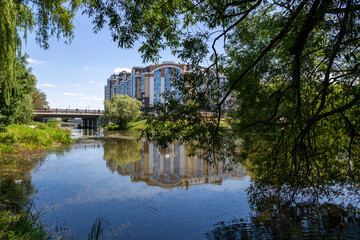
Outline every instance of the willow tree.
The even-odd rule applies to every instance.
[[[229,139],[229,135],[242,139],[238,159],[248,163],[248,168],[257,173],[258,179],[265,178],[315,186],[318,181],[335,179],[343,181],[353,180],[359,183],[359,141],[360,123],[359,89],[360,3],[354,0],[298,0],[294,1],[238,0],[154,0],[110,1],[89,0],[85,12],[94,19],[96,32],[108,24],[114,41],[118,42],[119,47],[132,48],[137,40],[142,44],[139,49],[145,62],[157,60],[162,49],[168,48],[183,61],[191,63],[193,71],[174,80],[181,93],[181,101],[173,93],[165,93],[168,102],[156,108],[164,113],[149,121],[150,126],[143,134],[149,139],[158,141],[164,146],[173,140],[188,141],[199,147],[209,147],[214,153],[226,149],[234,140]],[[225,112],[231,118],[232,130],[219,123]],[[210,111],[214,113],[212,118],[202,121],[200,111]],[[231,97],[235,102],[234,111],[229,112],[226,103]],[[226,75],[228,80],[225,86],[220,88],[219,82],[222,74]],[[207,68],[195,68],[204,62],[209,62]],[[177,120],[165,124],[168,119]]]
[[[21,52],[22,40],[26,40],[28,31],[34,31],[36,34],[36,40],[40,46],[46,50],[49,46],[48,41],[53,35],[59,39],[62,37],[68,42],[72,39],[74,27],[72,21],[76,10],[81,6],[81,0],[39,0],[35,1],[31,0],[0,0],[0,94],[0,125],[4,126],[10,122],[11,116],[15,113],[11,110],[16,108],[16,103],[21,101],[28,94],[32,91],[27,88],[24,88],[23,79],[18,72],[20,68],[24,68],[25,64],[22,60],[24,57]],[[32,81],[29,77],[28,84]],[[35,83],[33,80],[33,85],[34,87]]]

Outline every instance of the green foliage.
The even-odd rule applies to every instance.
[[[0,125],[6,126],[11,123],[21,123],[19,124],[29,123],[32,117],[32,104],[30,95],[35,88],[36,81],[35,76],[31,74],[29,69],[26,68],[27,62],[25,61],[26,55],[20,56],[16,59],[16,63],[14,65],[14,76],[16,80],[16,84],[9,86],[4,82],[0,82],[0,92],[5,93],[0,95]],[[8,93],[9,95],[5,94],[6,91],[10,91]]]
[[[125,128],[127,130],[144,130],[146,126],[146,120],[139,120],[141,121],[132,122],[128,122]],[[109,125],[103,128],[106,130],[125,130],[122,128],[118,125]]]
[[[114,95],[111,100],[109,100],[105,101],[105,109],[104,118],[108,121],[112,122],[118,125],[120,129],[125,129],[127,123],[130,122],[137,120],[141,115],[141,113],[140,109],[142,105],[141,102],[126,95]]]
[[[96,31],[102,28],[107,16],[110,20],[110,26],[114,39],[122,47],[132,47],[134,42],[140,38],[144,40],[140,49],[144,61],[157,60],[161,49],[168,47],[184,61],[190,61],[193,71],[176,79],[174,85],[181,91],[181,101],[172,93],[165,93],[166,104],[155,106],[156,116],[148,121],[149,128],[145,130],[143,136],[156,141],[163,147],[174,141],[189,142],[199,148],[209,149],[213,156],[218,152],[239,150],[236,159],[250,163],[249,167],[259,179],[273,180],[273,184],[287,183],[305,187],[314,187],[333,180],[344,183],[351,182],[356,185],[359,181],[360,145],[360,118],[359,63],[360,5],[358,1],[344,0],[323,1],[319,0],[303,1],[190,1],[186,0],[170,1],[101,1],[94,0],[89,2],[88,8],[85,12],[95,17]],[[220,120],[224,113],[232,109],[225,103],[235,101],[234,111],[228,113],[232,129],[220,126]],[[195,68],[198,64],[207,59],[211,50],[209,68]],[[214,117],[202,121],[201,111],[212,112]],[[238,146],[232,146],[236,141],[229,136],[241,139]],[[222,74],[229,80],[221,86]]]
[[[68,122],[70,118],[66,117],[65,118],[61,118],[61,121],[64,122]]]
[[[36,123],[36,127],[33,128],[25,126],[17,125],[12,124],[7,127],[7,131],[3,133],[0,133],[0,152],[5,153],[18,153],[24,151],[35,149],[49,148],[56,144],[68,144],[72,142],[70,130],[61,129],[55,124],[46,124]]]
[[[129,122],[126,127],[129,130],[143,130],[145,128],[146,120],[139,120],[141,121],[133,122]]]
[[[18,240],[19,239],[28,240],[33,239],[35,240],[48,239],[48,235],[45,231],[43,226],[37,223],[37,216],[33,216],[29,210],[18,214],[14,214],[9,211],[0,212],[0,239]]]
[[[34,76],[30,74],[30,69],[26,68],[25,57],[21,53],[22,38],[26,39],[28,30],[35,30],[36,34],[36,41],[46,50],[49,46],[48,42],[51,36],[55,36],[59,39],[62,36],[70,41],[73,36],[73,27],[72,20],[76,11],[82,4],[82,0],[50,0],[28,1],[0,0],[0,79],[0,130],[3,131],[5,126],[11,123],[26,123],[31,118],[29,100],[28,94],[32,94],[36,81]]]
[[[48,103],[46,98],[46,94],[39,89],[37,88],[35,88],[31,95],[32,99],[32,104],[34,109],[38,109],[49,108],[49,103]]]
[[[30,94],[26,94],[18,105],[14,113],[10,118],[10,122],[12,123],[21,124],[30,124],[33,119],[33,109],[32,100]]]

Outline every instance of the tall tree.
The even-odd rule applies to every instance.
[[[51,36],[55,36],[58,38],[63,37],[68,41],[72,40],[74,26],[72,22],[75,12],[82,4],[82,0],[39,0],[35,1],[31,0],[0,0],[0,86],[0,125],[4,126],[9,123],[12,116],[12,105],[24,98],[27,93],[23,88],[23,82],[18,76],[18,65],[23,65],[21,50],[22,39],[26,39],[28,30],[36,32],[36,40],[42,48],[47,49],[49,46],[48,42]]]
[[[115,95],[109,100],[105,100],[105,110],[104,117],[106,120],[119,125],[119,128],[125,129],[127,123],[133,121],[137,120],[141,115],[140,109],[142,105],[140,101],[136,99],[132,99],[132,98],[126,95]]]
[[[36,109],[49,108],[49,104],[47,100],[46,94],[42,91],[40,89],[36,88],[32,93],[32,100],[33,108]]]
[[[173,140],[190,141],[200,147],[210,147],[214,152],[223,150],[231,143],[230,134],[242,138],[240,159],[244,161],[252,159],[252,170],[258,172],[261,177],[296,183],[313,186],[319,181],[328,180],[335,176],[346,182],[351,179],[358,183],[360,158],[359,89],[360,3],[353,0],[324,0],[270,1],[206,0],[202,1],[180,0],[156,0],[110,1],[89,0],[85,12],[94,19],[96,32],[108,22],[114,40],[121,47],[129,48],[134,46],[135,41],[142,40],[140,50],[144,61],[158,60],[160,50],[167,47],[182,60],[190,62],[194,68],[206,60],[210,61],[209,68],[193,70],[191,74],[185,74],[175,83],[182,92],[182,101],[177,100],[174,94],[165,94],[168,101],[165,105],[156,108],[164,114],[148,122],[152,126],[143,133],[147,138],[156,140],[164,146]],[[219,123],[227,108],[226,103],[231,95],[236,97],[236,111],[230,112],[232,130],[228,130]],[[215,112],[214,117],[206,121],[200,121],[200,110]],[[222,72],[229,78],[227,84],[217,92]],[[183,124],[163,123],[169,119],[179,120]],[[273,171],[262,171],[263,167]]]

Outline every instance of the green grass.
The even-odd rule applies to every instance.
[[[37,223],[37,216],[33,216],[30,211],[26,211],[16,214],[15,214],[10,211],[4,211],[0,213],[0,239],[19,240],[37,240],[48,239],[48,234],[44,231],[44,227],[40,224]]]
[[[70,130],[61,129],[53,122],[46,124],[38,123],[34,123],[35,128],[31,128],[31,127],[13,124],[6,127],[6,132],[0,133],[0,153],[19,153],[32,150],[49,148],[56,145],[60,145],[72,143],[71,135]]]
[[[146,120],[139,120],[141,121],[131,122],[126,125],[126,129],[122,129],[117,125],[109,125],[104,128],[106,130],[141,130],[145,129],[146,125]],[[226,119],[221,119],[220,126],[223,127],[230,127]]]
[[[120,128],[119,125],[109,125],[104,128],[106,130],[143,130],[145,127],[146,120],[139,120],[141,121],[131,122],[127,123],[126,127],[124,128]]]
[[[142,120],[135,122],[131,122],[127,124],[127,128],[130,130],[143,130],[145,127],[146,120]]]

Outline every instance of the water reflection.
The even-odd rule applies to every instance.
[[[163,188],[170,189],[177,187],[184,187],[188,188],[189,186],[210,183],[221,185],[222,181],[227,178],[231,178],[235,179],[244,177],[246,174],[243,168],[238,164],[231,162],[217,162],[212,164],[197,157],[188,157],[186,153],[184,145],[178,144],[172,144],[166,152],[162,152],[152,143],[143,143],[132,140],[121,140],[116,142],[110,142],[104,143],[104,160],[106,160],[107,167],[113,172],[117,172],[123,176],[129,176],[133,182],[141,181],[146,182],[148,186],[159,186]]]
[[[96,218],[100,215],[110,223],[113,233],[121,239],[125,239],[129,236],[134,239],[312,239],[356,239],[360,236],[359,215],[356,199],[360,199],[358,194],[348,201],[340,202],[340,195],[351,196],[341,188],[334,192],[334,187],[321,185],[321,189],[293,188],[288,184],[269,183],[258,178],[259,173],[253,170],[252,183],[241,166],[230,161],[213,164],[196,157],[187,157],[187,148],[179,144],[174,144],[165,152],[159,151],[153,143],[122,139],[117,140],[113,138],[105,140],[87,138],[73,145],[52,150],[32,161],[23,161],[12,159],[0,161],[0,212],[6,205],[16,209],[33,200],[37,209],[43,209],[42,221],[52,229],[59,232],[58,228],[69,229],[81,239],[86,239]],[[327,192],[332,193],[337,199],[329,201]],[[245,164],[251,171],[255,165],[250,166]],[[268,173],[264,167],[262,174]],[[15,180],[22,180],[20,184]]]
[[[37,167],[40,167],[44,160],[47,154],[40,154],[36,156],[23,156],[22,158],[18,158],[11,156],[5,157],[0,160],[0,211],[7,209],[10,209],[16,212],[28,207],[32,202],[32,196],[36,191],[35,187],[31,183],[32,178],[31,177],[30,171]]]
[[[290,197],[292,192],[278,192],[278,189],[270,188],[254,184],[258,186],[253,186],[248,189],[250,206],[252,210],[249,218],[243,219],[235,219],[229,222],[220,222],[215,225],[214,229],[206,234],[208,239],[359,239],[360,233],[360,222],[358,208],[350,204],[346,206],[343,203],[339,204],[327,202],[318,202],[308,201],[308,197],[300,197],[295,201]]]

